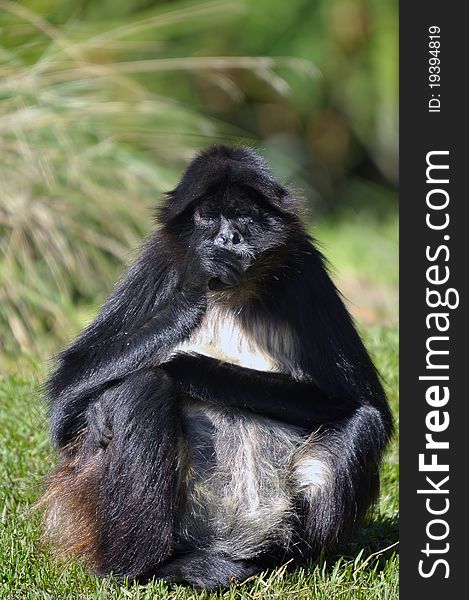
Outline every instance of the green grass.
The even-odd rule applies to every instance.
[[[40,369],[24,366],[19,371],[0,381],[0,499],[0,599],[90,599],[209,598],[246,599],[250,598],[341,599],[393,599],[398,597],[398,560],[395,547],[385,550],[397,541],[398,466],[397,461],[397,440],[393,441],[384,461],[381,498],[375,512],[352,542],[338,559],[289,573],[282,568],[218,595],[196,594],[190,589],[177,586],[169,587],[160,582],[144,587],[117,584],[110,579],[102,580],[95,578],[81,566],[73,563],[55,563],[40,542],[40,518],[32,507],[40,492],[41,482],[54,463],[54,456],[48,443],[45,413],[39,390]],[[398,341],[395,327],[377,325],[366,329],[364,337],[383,375],[393,410],[397,414],[397,377]]]

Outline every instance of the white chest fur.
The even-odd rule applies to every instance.
[[[269,342],[274,333],[269,334],[266,325],[253,324],[253,331],[246,331],[239,319],[233,311],[215,306],[208,309],[200,326],[187,340],[176,349],[177,352],[193,352],[215,358],[233,364],[262,371],[277,371],[282,360],[278,355],[278,348],[273,347]],[[274,346],[280,345],[274,342]]]

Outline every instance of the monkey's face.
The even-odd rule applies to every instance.
[[[194,237],[224,248],[236,255],[244,270],[248,269],[262,252],[274,248],[283,244],[288,234],[288,220],[269,204],[266,200],[247,188],[243,188],[236,186],[231,186],[221,190],[213,190],[196,203],[193,214]]]

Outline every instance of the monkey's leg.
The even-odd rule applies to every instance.
[[[317,558],[321,552],[335,550],[339,544],[343,544],[360,523],[377,496],[379,484],[379,466],[383,450],[388,439],[388,431],[385,417],[375,407],[363,406],[356,410],[353,416],[311,435],[310,439],[297,453],[293,467],[293,478],[298,500],[298,512],[301,524],[298,528],[298,542],[292,549],[297,558]]]
[[[155,369],[135,372],[118,385],[106,391],[88,410],[86,416],[88,427],[65,455],[65,459],[52,477],[49,490],[45,495],[47,527],[53,534],[53,540],[66,552],[72,552],[82,557],[100,574],[112,572],[118,576],[136,577],[153,569],[170,556],[172,545],[173,515],[176,487],[176,444],[180,434],[178,414],[172,381],[164,372]]]

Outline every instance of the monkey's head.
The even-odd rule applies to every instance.
[[[301,225],[298,216],[298,201],[273,176],[266,162],[249,147],[236,147],[216,146],[197,156],[186,170],[178,186],[168,194],[166,202],[160,211],[160,219],[164,226],[170,229],[184,247],[193,248],[203,243],[223,247],[237,256],[245,271],[261,256],[285,245],[293,232]]]

